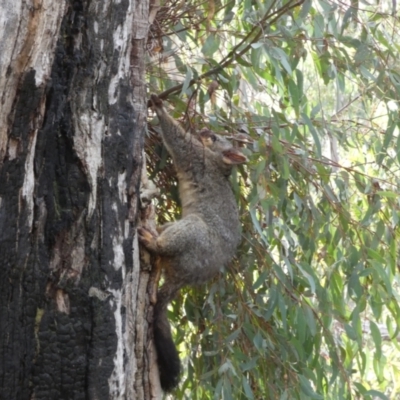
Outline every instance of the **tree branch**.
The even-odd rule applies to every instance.
[[[277,21],[283,14],[292,9],[303,4],[305,0],[299,0],[293,4],[289,4],[271,14],[266,14],[261,20],[259,24],[253,28],[239,44],[235,46],[221,62],[219,66],[215,67],[201,75],[196,79],[191,80],[188,87],[192,86],[193,84],[217,73],[233,62],[234,59],[243,55],[251,48],[251,45],[257,41],[263,33],[263,29],[262,25],[267,22],[270,17],[276,16],[269,22],[271,24]],[[158,97],[165,100],[168,96],[181,90],[184,84],[182,83],[170,88],[159,94]],[[245,43],[246,43],[253,34],[255,34],[253,39],[240,52],[236,53],[237,50]],[[151,106],[150,101],[147,107]]]

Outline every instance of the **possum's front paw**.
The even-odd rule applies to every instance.
[[[148,250],[152,251],[156,251],[157,245],[156,246],[156,242],[158,235],[158,234],[145,227],[141,227],[137,229],[139,242],[140,241]]]

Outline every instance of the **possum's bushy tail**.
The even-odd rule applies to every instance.
[[[178,385],[180,376],[181,369],[179,357],[178,353],[172,338],[171,329],[167,316],[167,306],[181,288],[173,285],[165,283],[160,289],[157,296],[157,302],[154,309],[154,318],[153,323],[154,341],[157,353],[157,360],[159,371],[161,386],[164,391],[168,392],[172,390]]]

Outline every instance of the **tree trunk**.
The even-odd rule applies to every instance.
[[[149,382],[149,355],[147,351],[147,284],[150,272],[140,272],[137,240],[135,234],[138,217],[138,201],[146,110],[145,103],[144,56],[148,26],[149,4],[147,0],[100,1],[4,0],[0,7],[0,255],[0,361],[0,399],[147,399],[155,396]]]

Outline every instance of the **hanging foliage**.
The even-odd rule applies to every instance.
[[[240,141],[250,162],[234,174],[233,183],[241,209],[243,241],[236,260],[220,278],[205,287],[189,289],[170,307],[170,317],[176,329],[176,341],[185,360],[185,380],[174,396],[184,399],[396,399],[400,392],[400,357],[398,351],[400,312],[398,295],[400,162],[399,140],[400,56],[400,26],[394,2],[288,0],[200,1],[170,0],[161,7],[149,35],[148,81],[150,89],[170,104],[170,113],[190,130],[198,130],[205,126]],[[176,217],[179,209],[174,171],[165,151],[157,139],[157,123],[150,114],[150,132],[147,147],[151,176],[162,189],[158,212],[160,223]]]

